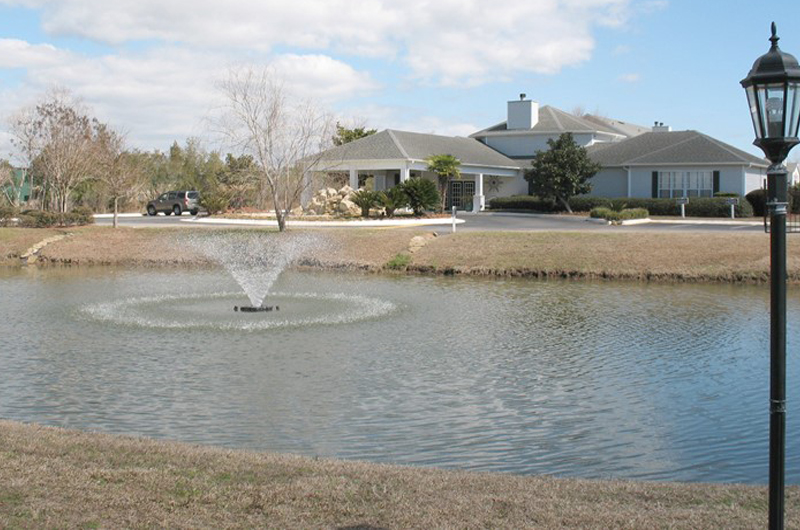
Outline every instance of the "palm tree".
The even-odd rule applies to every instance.
[[[452,155],[446,154],[440,155],[433,155],[425,159],[428,165],[427,170],[437,173],[438,179],[438,184],[441,201],[441,210],[443,211],[445,207],[447,190],[450,179],[456,178],[461,179],[460,167],[461,163],[459,159]]]

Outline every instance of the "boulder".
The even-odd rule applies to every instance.
[[[341,214],[355,216],[359,216],[361,213],[361,208],[357,205],[348,199],[342,199],[339,203],[337,211]]]

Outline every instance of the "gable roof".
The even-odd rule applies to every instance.
[[[537,133],[542,134],[561,134],[566,132],[575,133],[587,133],[600,132],[622,136],[628,136],[624,133],[601,120],[590,121],[584,117],[579,117],[551,106],[545,105],[538,110],[538,121],[532,129],[508,130],[506,121],[469,135],[473,138],[479,137]]]
[[[326,161],[369,160],[417,160],[422,161],[433,155],[448,154],[458,158],[462,165],[469,165],[508,168],[519,168],[518,163],[479,141],[472,138],[444,136],[387,129],[378,133],[330,149],[320,154],[320,159]]]
[[[768,164],[765,160],[696,131],[660,132],[650,132],[616,143],[596,144],[588,148],[590,157],[605,167],[640,165],[671,165],[714,164],[750,165],[767,168]]]

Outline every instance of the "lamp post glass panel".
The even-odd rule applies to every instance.
[[[770,50],[756,60],[748,75],[741,83],[746,92],[756,139],[753,143],[764,151],[771,164],[767,172],[767,204],[769,211],[770,251],[770,445],[769,468],[769,529],[780,530],[784,529],[785,423],[786,325],[786,226],[788,186],[787,170],[783,163],[790,150],[798,143],[798,130],[800,124],[800,66],[796,58],[779,50],[776,27],[773,22]]]

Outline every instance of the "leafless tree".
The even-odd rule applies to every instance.
[[[70,196],[75,187],[90,178],[97,162],[96,138],[100,125],[96,119],[89,117],[85,109],[67,93],[60,91],[54,91],[32,109],[24,109],[12,118],[11,129],[15,137],[14,143],[23,159],[27,161],[31,169],[42,177],[46,195],[44,204],[59,212],[67,212],[70,202]]]
[[[125,137],[105,125],[98,127],[96,145],[97,155],[97,165],[95,171],[95,178],[101,182],[105,187],[109,197],[113,199],[113,227],[117,229],[118,223],[119,200],[134,197],[141,192],[145,185],[145,175],[140,156],[125,150]]]
[[[286,217],[311,182],[310,168],[319,160],[319,155],[331,144],[332,117],[309,101],[297,101],[286,93],[283,83],[270,68],[258,69],[250,67],[231,70],[220,84],[226,103],[218,123],[222,132],[230,144],[232,149],[242,155],[252,155],[260,182],[259,197],[263,203],[271,203],[276,215],[280,232],[286,230]]]
[[[7,160],[0,159],[0,190],[2,190],[2,195],[8,203],[13,206],[19,206],[19,191],[21,186],[14,177],[13,168]]]

